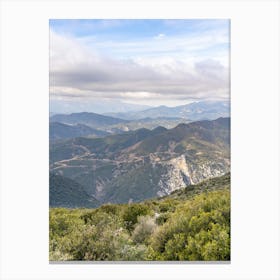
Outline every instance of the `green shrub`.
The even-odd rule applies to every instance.
[[[229,216],[230,208],[229,191],[218,191],[207,194],[199,195],[192,200],[186,202],[177,207],[174,213],[172,213],[167,221],[152,234],[150,243],[152,248],[149,252],[149,257],[153,259],[164,260],[228,260],[230,257],[230,237],[229,233],[230,225]]]
[[[156,219],[156,224],[158,225],[162,225],[167,222],[167,221],[169,218],[171,214],[168,212],[167,213],[163,213],[159,215]]]
[[[140,216],[139,218],[138,216],[138,221],[132,234],[132,238],[135,243],[142,243],[150,237],[150,236],[154,231],[156,227],[155,219],[149,216]]]
[[[125,205],[104,205],[96,209],[70,209],[56,208],[50,209],[49,221],[50,225],[49,234],[50,238],[49,247],[49,260],[106,260],[110,261],[123,260],[131,261],[150,260],[188,260],[193,261],[204,260],[209,261],[230,259],[230,193],[228,189],[209,192],[197,195],[190,199],[172,199],[168,198]]]
[[[144,216],[152,213],[152,211],[147,205],[141,204],[131,204],[127,206],[126,206],[124,210],[122,216],[122,220],[123,218],[125,228],[131,232],[133,231],[134,227],[137,222],[139,216]]]

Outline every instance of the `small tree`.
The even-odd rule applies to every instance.
[[[150,214],[151,211],[148,206],[139,204],[131,204],[126,207],[123,213],[123,215],[122,217],[124,221],[124,225],[127,230],[129,230],[129,232],[132,232],[139,216],[142,216]]]

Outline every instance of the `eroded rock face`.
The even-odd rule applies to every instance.
[[[162,175],[162,179],[160,180],[158,184],[159,190],[157,193],[158,196],[163,196],[169,194],[173,191],[177,189],[183,188],[192,183],[191,175],[184,155],[172,159],[166,163],[167,169],[167,173]]]
[[[167,195],[175,190],[180,189],[192,184],[196,184],[202,181],[207,178],[211,178],[213,177],[220,176],[228,172],[230,168],[229,161],[221,159],[220,158],[220,162],[212,161],[206,161],[203,163],[199,164],[188,162],[185,155],[180,156],[172,159],[164,164],[166,165],[167,169],[167,173],[162,174],[162,178],[158,183],[159,190],[157,193],[158,196],[162,196]]]

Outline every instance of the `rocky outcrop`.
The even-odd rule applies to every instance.
[[[185,155],[180,156],[172,159],[165,163],[163,163],[166,167],[167,173],[163,174],[162,173],[162,177],[158,183],[158,189],[157,195],[160,196],[168,195],[175,190],[187,187],[187,186],[192,184],[196,184],[208,178],[220,176],[228,172],[230,168],[229,161],[221,159],[218,163],[215,161],[206,161],[200,164],[192,163],[188,162]]]

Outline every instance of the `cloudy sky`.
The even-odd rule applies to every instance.
[[[133,104],[154,106],[163,105],[174,106],[202,100],[229,100],[229,20],[216,20],[50,20],[50,87],[51,111],[61,111],[63,106],[74,106],[87,108],[106,104]],[[103,107],[101,111],[112,111],[108,108]]]

